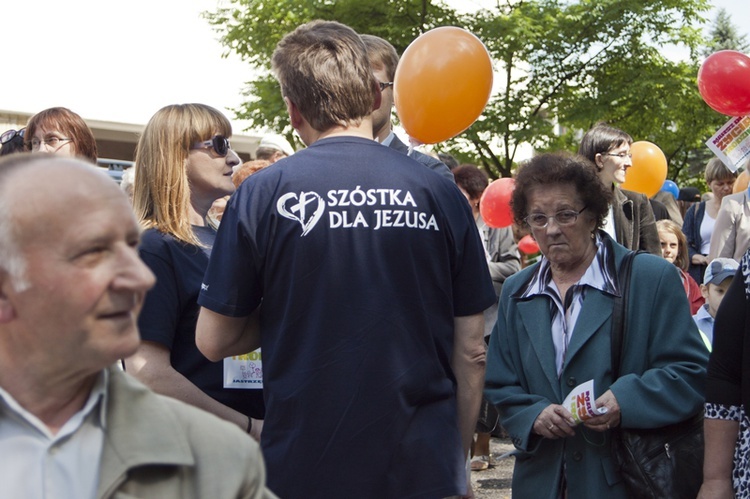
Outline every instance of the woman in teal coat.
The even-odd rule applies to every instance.
[[[602,497],[627,498],[622,480],[612,458],[610,440],[613,428],[656,428],[688,419],[702,409],[707,354],[690,314],[689,307],[676,269],[663,259],[645,253],[634,259],[630,286],[625,347],[621,362],[621,377],[615,381],[611,377],[610,339],[614,298],[622,291],[615,272],[627,250],[599,229],[608,210],[611,194],[598,180],[593,166],[585,158],[547,153],[533,158],[518,174],[512,202],[515,222],[528,224],[544,255],[540,262],[507,279],[500,298],[498,319],[489,344],[485,396],[500,409],[502,423],[518,450],[512,484],[513,496],[523,498]],[[568,409],[561,404],[573,387],[593,379],[596,405],[608,410],[576,426]]]

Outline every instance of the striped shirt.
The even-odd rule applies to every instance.
[[[601,234],[597,233],[595,241],[597,252],[591,263],[578,282],[569,288],[565,297],[561,297],[558,289],[552,278],[552,271],[549,260],[543,256],[537,269],[521,294],[521,300],[541,295],[550,297],[551,333],[556,353],[556,369],[559,377],[564,367],[566,352],[585,298],[588,288],[593,288],[614,296],[619,296],[620,292],[617,282],[617,276],[613,253],[610,245],[602,239]]]

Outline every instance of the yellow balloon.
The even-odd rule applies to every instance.
[[[394,94],[395,104],[402,126],[410,136],[426,144],[433,144],[451,138],[467,129],[480,116],[490,97],[493,78],[491,59],[485,46],[476,36],[465,30],[455,27],[439,27],[422,34],[407,47],[398,65],[394,80]]]
[[[632,157],[632,166],[627,170],[625,182],[620,187],[624,189],[641,193],[650,198],[660,190],[666,178],[668,166],[666,157],[659,147],[652,143],[647,141],[640,141],[632,143],[630,150]]]

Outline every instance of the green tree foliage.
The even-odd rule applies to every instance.
[[[382,36],[402,52],[416,36],[436,26],[449,25],[463,26],[484,41],[495,63],[495,92],[481,118],[462,135],[438,147],[462,159],[484,165],[493,177],[510,175],[517,163],[521,144],[531,144],[537,151],[563,148],[575,151],[582,131],[601,119],[626,130],[637,140],[649,140],[659,145],[670,160],[670,178],[687,175],[697,161],[695,152],[707,149],[703,143],[726,119],[704,104],[697,90],[698,53],[705,44],[699,27],[709,6],[706,0],[505,0],[491,9],[462,15],[441,3],[427,0],[320,0],[263,2],[256,0],[232,0],[231,6],[206,16],[219,33],[226,48],[239,54],[259,70],[260,77],[248,83],[246,104],[237,110],[238,117],[250,120],[253,125],[291,132],[277,85],[268,73],[273,48],[285,33],[312,19],[338,20],[360,32]],[[678,62],[664,54],[679,48],[689,62]],[[461,74],[447,76],[446,85]]]
[[[260,0],[232,0],[231,6],[204,15],[221,35],[223,44],[229,51],[237,53],[260,72],[260,76],[248,83],[244,91],[247,101],[236,112],[238,118],[249,120],[253,126],[261,128],[266,127],[284,132],[289,140],[295,140],[276,81],[270,74],[270,62],[274,48],[284,35],[304,23],[315,19],[336,20],[351,27],[360,33],[367,33],[382,37],[392,43],[400,53],[420,34],[435,27],[445,25],[457,25],[458,19],[453,10],[426,0],[279,0],[271,2]]]
[[[706,56],[721,50],[734,50],[746,53],[750,48],[745,35],[740,35],[735,27],[731,22],[730,16],[724,8],[719,9],[710,29],[709,34],[709,41],[703,53]]]

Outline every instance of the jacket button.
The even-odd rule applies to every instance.
[[[573,387],[577,386],[577,383],[576,378],[572,377],[569,377],[566,382],[569,387]]]
[[[582,453],[577,451],[573,453],[573,457],[574,461],[581,461],[582,457]]]

